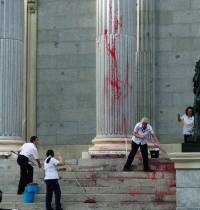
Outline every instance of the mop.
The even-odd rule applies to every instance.
[[[33,161],[29,160],[29,162],[32,166],[36,166],[36,165]],[[16,152],[11,150],[10,152],[16,155],[16,156],[20,155]]]
[[[86,195],[86,191],[85,187],[81,185],[77,178],[75,174],[75,172],[71,172],[72,176],[74,177],[76,182],[81,189],[83,193],[87,198],[84,202],[83,200],[83,203],[96,203],[96,201],[94,199],[90,198],[87,196]]]

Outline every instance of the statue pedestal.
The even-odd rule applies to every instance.
[[[200,152],[200,143],[182,143],[182,152]]]

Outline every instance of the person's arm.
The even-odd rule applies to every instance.
[[[66,171],[64,170],[71,171],[72,170],[70,166],[65,164],[65,163],[62,157],[60,156],[58,156],[58,161],[59,161],[57,165],[58,166],[58,170],[61,171]]]
[[[37,163],[39,168],[43,167],[42,166],[39,160],[40,159],[35,159]]]
[[[177,121],[179,122],[183,121],[182,120],[179,112],[177,115]]]
[[[141,135],[136,132],[133,132],[133,134],[136,138],[143,139],[145,137]]]
[[[157,137],[155,133],[152,133],[151,135],[154,141],[154,142],[158,144],[159,142]]]
[[[63,159],[59,154],[58,158],[58,162],[59,161],[57,165],[60,166],[66,165],[65,164]]]

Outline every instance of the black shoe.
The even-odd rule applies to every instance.
[[[153,170],[149,169],[145,169],[144,172],[153,172]]]
[[[131,168],[124,167],[123,170],[124,171],[132,171]]]
[[[21,191],[17,192],[18,195],[22,195],[23,193],[24,192],[19,192]]]

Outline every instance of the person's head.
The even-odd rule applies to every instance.
[[[50,149],[51,150],[49,150],[46,152],[46,156],[49,157],[49,156],[54,157],[54,151]]]
[[[46,161],[46,163],[49,163],[52,157],[54,157],[54,151],[50,149],[50,151],[49,149],[46,153],[46,155],[48,158]]]
[[[31,136],[30,138],[30,142],[34,144],[38,144],[39,140],[37,136]]]
[[[149,121],[147,117],[143,117],[141,120],[142,126],[144,129],[147,128],[147,123],[148,125]]]
[[[185,113],[188,117],[192,117],[194,115],[193,111],[193,107],[189,106],[188,106],[185,111]]]

